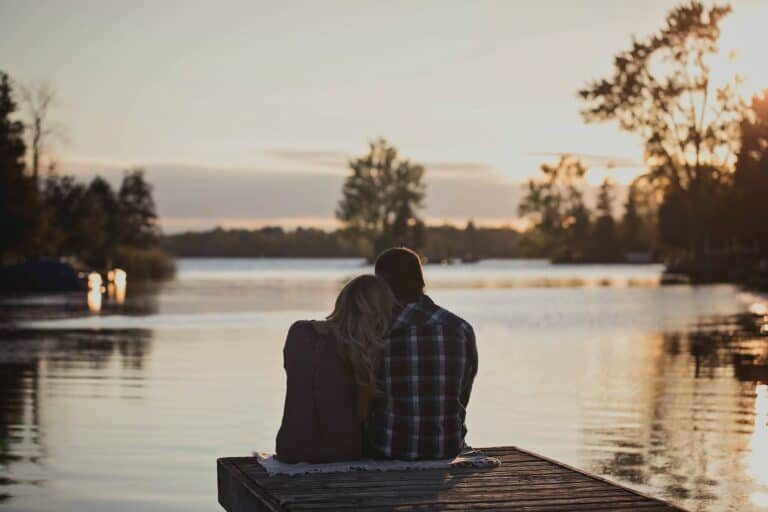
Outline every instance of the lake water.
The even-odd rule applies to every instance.
[[[283,402],[282,344],[288,327],[293,320],[326,315],[340,286],[346,279],[370,268],[355,260],[180,260],[177,279],[161,285],[140,286],[128,280],[126,300],[111,294],[88,301],[85,293],[3,299],[0,308],[7,323],[0,333],[0,508],[23,511],[217,511],[215,458],[273,450]],[[729,286],[659,286],[660,265],[553,266],[540,261],[486,261],[471,265],[427,266],[426,273],[430,296],[475,325],[481,364],[468,413],[469,443],[477,446],[518,445],[695,510],[768,511],[768,385],[737,374],[725,339],[700,334],[713,322],[722,324],[732,315],[761,311],[767,299]],[[764,350],[768,337],[744,341],[757,350]]]

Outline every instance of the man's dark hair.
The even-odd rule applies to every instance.
[[[387,282],[400,302],[411,302],[417,300],[423,293],[425,285],[420,258],[416,252],[406,247],[393,247],[382,252],[378,257],[375,264],[375,274]]]

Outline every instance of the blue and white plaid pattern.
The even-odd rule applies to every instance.
[[[464,320],[437,305],[426,294],[417,302],[407,304],[397,315],[389,333],[379,367],[379,388],[383,393],[374,400],[372,413],[366,429],[370,445],[383,456],[408,460],[449,457],[458,454],[464,444],[466,410],[478,364],[475,336],[472,327]]]

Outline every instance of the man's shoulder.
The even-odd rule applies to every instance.
[[[466,320],[445,308],[434,303],[431,298],[425,295],[422,300],[415,304],[408,306],[403,314],[393,326],[395,331],[417,329],[432,329],[437,327],[455,332],[458,335],[474,335],[472,327]]]
[[[435,309],[428,323],[442,326],[454,330],[466,333],[470,333],[474,334],[473,329],[470,323],[458,315],[447,309],[434,303]]]

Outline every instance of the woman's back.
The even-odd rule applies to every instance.
[[[299,321],[293,324],[289,330],[284,349],[284,366],[287,376],[287,388],[282,423],[277,436],[277,456],[281,461],[318,463],[361,458],[361,428],[357,417],[356,384],[351,369],[337,348],[337,342],[326,322]]]

